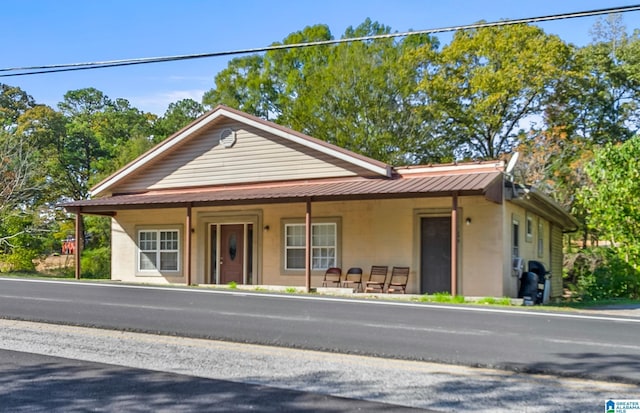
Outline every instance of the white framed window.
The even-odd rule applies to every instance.
[[[527,211],[526,216],[526,242],[532,242],[533,238],[534,225],[532,216]]]
[[[538,221],[538,226],[537,249],[538,257],[541,258],[544,256],[544,228],[543,223],[539,218]]]
[[[517,217],[513,216],[512,219],[512,257],[520,257],[520,234],[519,236],[520,228],[520,222]]]
[[[180,243],[180,231],[176,229],[142,229],[138,231],[138,272],[179,272]]]
[[[311,228],[311,270],[323,270],[337,265],[338,245],[338,225],[335,221],[325,223],[312,223]],[[306,246],[305,223],[286,223],[284,226],[284,270],[303,270],[305,267],[305,250]]]

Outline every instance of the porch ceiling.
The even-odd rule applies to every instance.
[[[502,173],[498,171],[491,172],[442,174],[426,176],[367,179],[363,178],[294,182],[285,182],[256,185],[240,185],[166,191],[154,191],[137,194],[125,194],[102,198],[76,201],[61,205],[72,212],[80,208],[85,213],[101,213],[129,209],[164,208],[191,206],[234,205],[241,205],[263,203],[281,203],[302,202],[306,200],[319,201],[402,198],[448,196],[454,193],[461,195],[484,195],[496,185],[502,186]]]

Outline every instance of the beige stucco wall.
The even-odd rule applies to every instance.
[[[345,272],[349,267],[362,267],[367,275],[371,265],[410,266],[411,270],[408,292],[418,293],[420,289],[420,235],[419,224],[421,216],[450,214],[452,200],[448,197],[438,198],[329,202],[312,203],[312,215],[313,219],[340,218],[339,264]],[[113,220],[112,231],[112,278],[124,281],[160,283],[184,283],[184,260],[186,256],[184,248],[184,232],[186,209],[167,209],[120,211]],[[305,282],[303,272],[283,270],[282,242],[283,219],[304,219],[306,207],[304,203],[223,208],[218,207],[192,208],[192,283],[208,283],[209,260],[208,253],[208,225],[212,223],[251,223],[254,228],[254,271],[252,284],[302,286]],[[459,197],[458,223],[459,227],[458,245],[459,265],[458,293],[468,296],[504,296],[505,263],[503,257],[504,239],[502,211],[503,207],[479,197]],[[183,254],[180,274],[136,274],[137,262],[136,232],[139,227],[154,226],[181,228],[181,250]],[[312,273],[312,286],[321,286],[323,271]],[[468,217],[471,221],[468,226],[465,222]]]
[[[511,203],[505,203],[505,209],[504,222],[505,228],[504,235],[507,242],[505,242],[505,254],[512,255],[512,223],[514,218],[519,221],[520,230],[519,255],[524,260],[523,271],[527,271],[529,261],[534,260],[542,262],[547,270],[551,269],[550,251],[551,245],[550,243],[551,239],[550,235],[551,227],[550,223],[546,220],[525,210],[525,209]],[[509,296],[517,296],[519,285],[518,277],[513,276],[511,264],[509,263],[504,269],[504,295]],[[527,216],[531,219],[533,224],[531,238],[527,239]],[[542,254],[539,254],[538,247],[538,239],[540,232],[539,223],[542,228]]]
[[[483,296],[499,297],[503,295],[503,245],[504,237],[502,231],[502,206],[489,201],[481,197],[461,198],[461,215],[460,219],[461,229],[461,263],[462,285],[461,294],[467,296]],[[467,217],[471,220],[470,225],[466,224]]]
[[[181,241],[184,236],[185,209],[154,209],[152,210],[141,210],[119,211],[112,221],[112,251],[111,268],[112,279],[128,282],[153,283],[184,283],[184,244],[181,242],[181,250],[183,253],[183,257],[180,261],[179,271],[175,273],[160,274],[156,273],[137,273],[138,250],[137,245],[137,228],[168,228],[180,230]]]

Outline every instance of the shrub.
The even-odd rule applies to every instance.
[[[631,299],[638,299],[640,295],[640,273],[633,266],[620,256],[619,251],[613,248],[597,248],[586,249],[574,254],[569,254],[566,264],[567,272],[565,278],[566,286],[584,300],[596,300],[620,298]]]
[[[82,278],[99,279],[110,279],[111,261],[110,247],[101,247],[93,249],[87,249],[82,252],[81,262]]]
[[[1,259],[4,265],[2,266],[4,271],[18,271],[16,272],[25,271],[30,272],[35,271],[34,259],[37,258],[38,254],[35,250],[19,247],[15,247],[11,253],[3,255]]]

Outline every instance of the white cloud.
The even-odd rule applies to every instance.
[[[183,99],[192,99],[200,103],[204,94],[207,91],[203,89],[191,89],[189,90],[178,90],[157,92],[150,95],[137,96],[133,96],[128,99],[132,106],[146,112],[150,112],[160,116],[164,114],[169,104],[176,102]]]
[[[210,75],[204,76],[188,76],[174,75],[170,75],[167,80],[176,82],[187,81],[201,82],[207,84],[207,83],[211,83],[214,77],[214,76]]]

